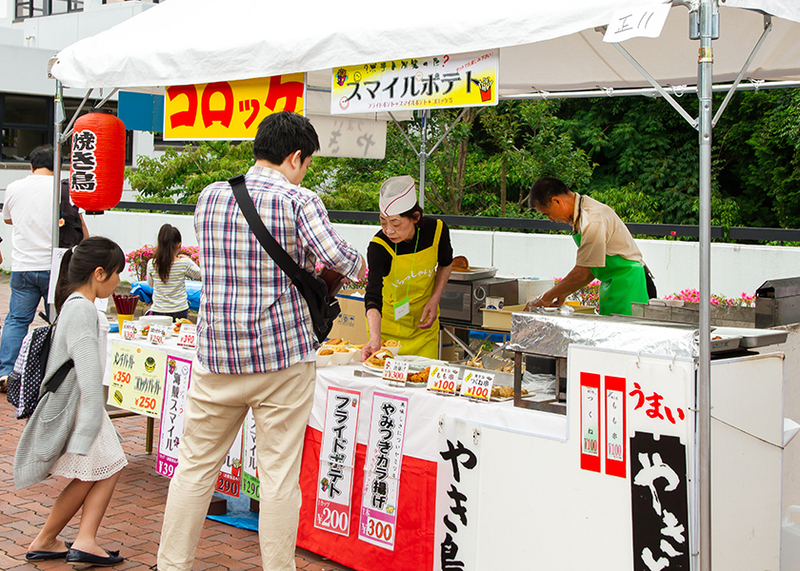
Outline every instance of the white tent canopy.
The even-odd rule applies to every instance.
[[[710,298],[710,195],[712,115],[711,82],[735,82],[739,79],[800,85],[800,2],[796,0],[690,0],[674,2],[661,35],[654,39],[634,38],[619,46],[602,42],[602,32],[596,31],[610,23],[617,8],[658,4],[658,0],[542,0],[446,3],[427,0],[409,0],[392,6],[357,0],[345,4],[323,0],[310,0],[304,3],[268,2],[264,0],[169,0],[115,27],[63,49],[51,63],[51,73],[65,86],[77,88],[117,88],[158,91],[168,86],[254,78],[294,72],[308,72],[310,86],[329,86],[331,68],[400,59],[500,49],[498,92],[503,97],[585,90],[597,92],[658,86],[696,86],[700,105],[697,121],[678,109],[699,130],[700,234],[700,296]],[[698,407],[698,496],[692,499],[692,510],[699,525],[699,570],[710,570],[710,308],[701,303],[697,399]],[[699,41],[688,39],[693,20],[701,32]],[[712,39],[718,3],[719,39]],[[698,59],[701,46],[706,57]]]
[[[590,0],[469,2],[457,4],[419,0],[408,0],[389,12],[380,12],[374,2],[355,0],[344,5],[335,2],[312,0],[300,4],[257,0],[168,0],[108,30],[75,43],[58,53],[50,72],[68,88],[147,88],[263,77],[284,73],[323,71],[309,76],[311,85],[329,85],[331,67],[500,48],[499,96],[578,89],[649,87],[649,83],[613,45],[602,42],[602,32],[594,29],[607,25],[617,7],[659,3],[652,0]],[[727,0],[720,8],[720,37],[714,44],[714,81],[734,81],[762,32],[764,12],[775,16],[772,29],[744,77],[759,80],[800,80],[800,4],[794,0]],[[623,45],[661,85],[695,85],[699,42],[689,39],[689,7],[674,5],[660,38],[633,38]]]

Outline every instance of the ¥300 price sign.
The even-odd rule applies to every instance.
[[[486,372],[468,372],[464,378],[461,391],[461,396],[477,402],[489,402],[493,384],[494,374]]]
[[[402,361],[394,359],[386,359],[383,371],[383,379],[393,386],[405,386],[407,378],[409,365],[408,361]]]
[[[428,383],[427,390],[436,393],[450,396],[454,396],[456,392],[459,373],[459,369],[454,367],[440,366],[435,366],[428,379]]]

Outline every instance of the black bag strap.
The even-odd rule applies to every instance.
[[[290,279],[305,298],[305,290],[300,273],[309,274],[300,267],[270,233],[259,216],[254,203],[247,190],[244,175],[239,174],[228,181],[233,189],[233,193],[240,208],[252,231],[263,248],[272,258]],[[310,306],[314,306],[311,300],[306,299]]]
[[[63,382],[69,372],[74,366],[74,361],[70,359],[59,367],[50,379],[44,382],[45,390],[41,393],[42,398],[46,392],[55,392]],[[48,355],[49,349],[56,324],[58,320],[58,314],[55,318],[49,325],[48,337],[46,341]],[[41,312],[38,314],[47,322],[47,317]],[[64,303],[68,303],[72,297],[69,297]],[[46,362],[40,366],[46,367]]]

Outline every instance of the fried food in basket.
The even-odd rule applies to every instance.
[[[427,383],[429,377],[430,371],[430,366],[418,372],[410,374],[407,378],[407,382],[418,384]]]
[[[323,356],[331,355],[335,352],[332,349],[328,348],[321,348],[318,353],[318,355]]]
[[[341,353],[345,353],[353,351],[351,349],[343,345],[333,345],[329,347],[333,352]]]
[[[336,345],[343,344],[343,340],[340,338],[334,338],[329,340],[324,343],[326,345]]]
[[[510,398],[514,396],[514,391],[513,387],[509,386],[493,386],[491,396],[493,398]],[[526,396],[528,393],[527,389],[522,388],[521,391],[521,396]]]
[[[386,342],[382,342],[382,346],[385,347],[396,347],[400,346],[400,342],[399,341],[390,339],[385,341]]]

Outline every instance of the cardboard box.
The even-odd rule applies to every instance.
[[[525,304],[515,305],[506,306],[500,310],[489,310],[481,308],[483,319],[483,326],[484,328],[510,332],[511,320],[511,314],[514,312],[520,312],[524,310]]]
[[[352,294],[359,293],[364,293],[350,290],[338,294],[336,297],[340,304],[341,312],[337,318],[328,338],[339,338],[347,340],[354,344],[360,344],[368,342],[369,340],[363,297],[357,296]]]

